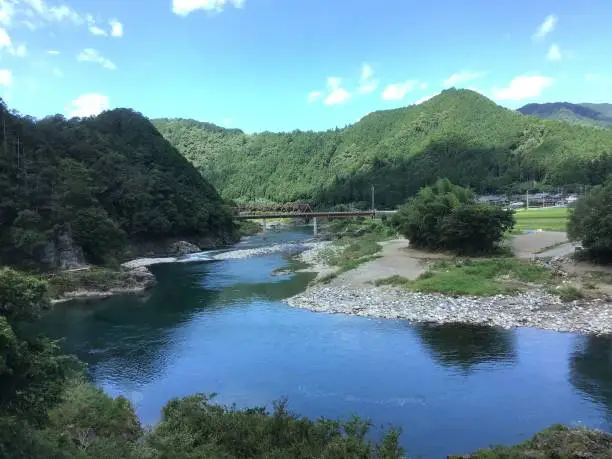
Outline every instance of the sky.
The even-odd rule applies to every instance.
[[[173,0],[0,0],[0,95],[10,108],[37,118],[59,113],[67,117],[94,115],[105,109],[130,107],[151,118],[166,117],[191,118],[251,132],[331,129],[351,124],[372,111],[417,104],[449,87],[470,88],[511,109],[532,102],[612,102],[612,0],[516,0],[507,3],[488,0]]]

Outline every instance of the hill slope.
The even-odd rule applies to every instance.
[[[10,264],[28,261],[34,263],[45,260],[53,266],[54,250],[73,241],[91,262],[101,262],[120,253],[129,240],[147,240],[176,237],[205,237],[223,240],[232,238],[234,233],[232,218],[215,189],[165,140],[148,120],[136,112],[126,109],[107,111],[94,118],[65,120],[62,116],[49,117],[37,122],[30,118],[12,115],[0,100],[0,262]]]
[[[565,102],[537,104],[536,103],[528,104],[518,109],[522,114],[535,116],[544,119],[563,121],[575,124],[608,128],[612,128],[612,104],[607,104],[603,103],[597,104],[586,103],[580,104],[576,104]]]
[[[263,133],[251,135],[189,120],[158,119],[152,121],[162,134],[212,182],[226,198],[248,200],[266,199],[282,202],[304,199],[326,206],[360,201],[364,207],[369,202],[371,185],[376,185],[377,207],[392,206],[402,202],[422,186],[433,182],[437,177],[446,177],[461,185],[474,187],[478,192],[504,190],[526,181],[556,184],[599,182],[606,170],[612,171],[612,163],[607,156],[595,163],[590,160],[612,152],[612,131],[584,127],[523,116],[517,112],[503,108],[474,91],[450,89],[420,105],[371,113],[357,123],[346,128],[320,132]]]

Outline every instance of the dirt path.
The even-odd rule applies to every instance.
[[[514,236],[511,243],[511,247],[513,251],[518,258],[532,258],[536,255],[540,257],[553,256],[562,256],[573,252],[573,245],[568,243],[566,232],[541,231],[543,232],[536,232]]]
[[[362,285],[372,281],[397,275],[410,279],[415,279],[426,270],[425,266],[427,261],[432,259],[449,258],[445,255],[426,253],[410,248],[407,239],[396,239],[380,243],[382,250],[380,253],[381,257],[372,261],[363,264],[355,269],[342,274],[332,281],[331,285]]]

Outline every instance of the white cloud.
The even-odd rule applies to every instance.
[[[553,31],[558,21],[558,17],[556,15],[550,14],[544,20],[538,27],[535,33],[533,34],[532,39],[536,40],[537,39],[541,39]]]
[[[556,44],[552,44],[549,48],[547,55],[547,60],[552,61],[558,61],[562,59],[562,54],[560,49],[558,45]]]
[[[0,24],[8,27],[23,26],[31,30],[35,30],[46,25],[54,23],[65,22],[71,23],[78,26],[86,25],[89,31],[94,35],[107,36],[109,33],[100,26],[91,14],[83,13],[78,12],[66,4],[52,4],[46,0],[0,0]],[[111,21],[111,34],[113,34],[114,27]]]
[[[361,94],[367,94],[373,92],[378,88],[379,80],[373,78],[374,72],[372,67],[369,63],[364,63],[362,67],[361,73],[360,84],[358,90]]]
[[[419,85],[419,89],[422,90],[423,90],[427,89],[428,85],[426,82],[421,82]]]
[[[25,44],[14,45],[6,29],[0,27],[0,51],[6,50],[10,54],[17,57],[23,57],[27,55],[27,48]]]
[[[69,117],[83,117],[94,116],[109,108],[109,100],[108,96],[97,93],[89,93],[81,95],[72,101],[66,111]]]
[[[483,72],[479,72],[468,70],[463,70],[453,74],[442,82],[442,87],[447,88],[453,87],[479,78],[485,75]]]
[[[27,54],[27,48],[25,44],[19,44],[19,45],[9,48],[9,53],[17,57],[25,57]]]
[[[4,28],[0,28],[0,49],[5,48],[12,46],[12,42],[10,37],[7,32]]]
[[[50,55],[59,55],[60,53],[60,51],[56,50],[49,50],[46,52]]]
[[[416,80],[410,80],[400,83],[388,84],[381,94],[383,100],[392,101],[392,100],[396,101],[401,100],[405,97],[407,93],[415,89],[419,82]]]
[[[122,37],[124,32],[123,29],[123,24],[115,19],[113,19],[109,21],[109,25],[111,26],[111,33],[110,31],[111,36],[116,37]]]
[[[322,95],[321,91],[313,91],[309,93],[307,99],[308,103],[311,104],[317,101]]]
[[[338,77],[328,77],[327,81],[327,85],[329,92],[324,100],[324,104],[329,106],[334,105],[340,104],[346,102],[352,95],[345,89],[341,87],[342,79]]]
[[[116,65],[110,60],[101,55],[97,50],[90,48],[86,48],[77,56],[77,60],[81,62],[93,62],[98,63],[107,69],[112,70],[116,70]]]
[[[230,5],[236,8],[242,8],[246,0],[172,0],[172,12],[180,16],[186,16],[195,11],[200,10],[216,12],[222,11],[226,6]]]
[[[551,86],[554,82],[553,78],[539,75],[535,75],[531,76],[521,76],[513,78],[507,87],[501,89],[493,88],[493,95],[496,100],[512,100],[517,101],[536,97],[540,96],[543,90]]]
[[[11,86],[12,82],[12,73],[10,70],[6,69],[0,69],[0,86]]]

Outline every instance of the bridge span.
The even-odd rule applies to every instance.
[[[385,216],[390,216],[398,212],[394,210],[390,211],[369,210],[365,211],[341,211],[331,212],[315,211],[281,212],[262,212],[258,213],[246,212],[242,212],[234,217],[239,220],[263,220],[264,229],[266,225],[266,219],[271,218],[300,218],[313,219],[314,234],[317,235],[317,218],[323,218],[327,219],[332,218],[349,218],[361,216],[375,218]]]

